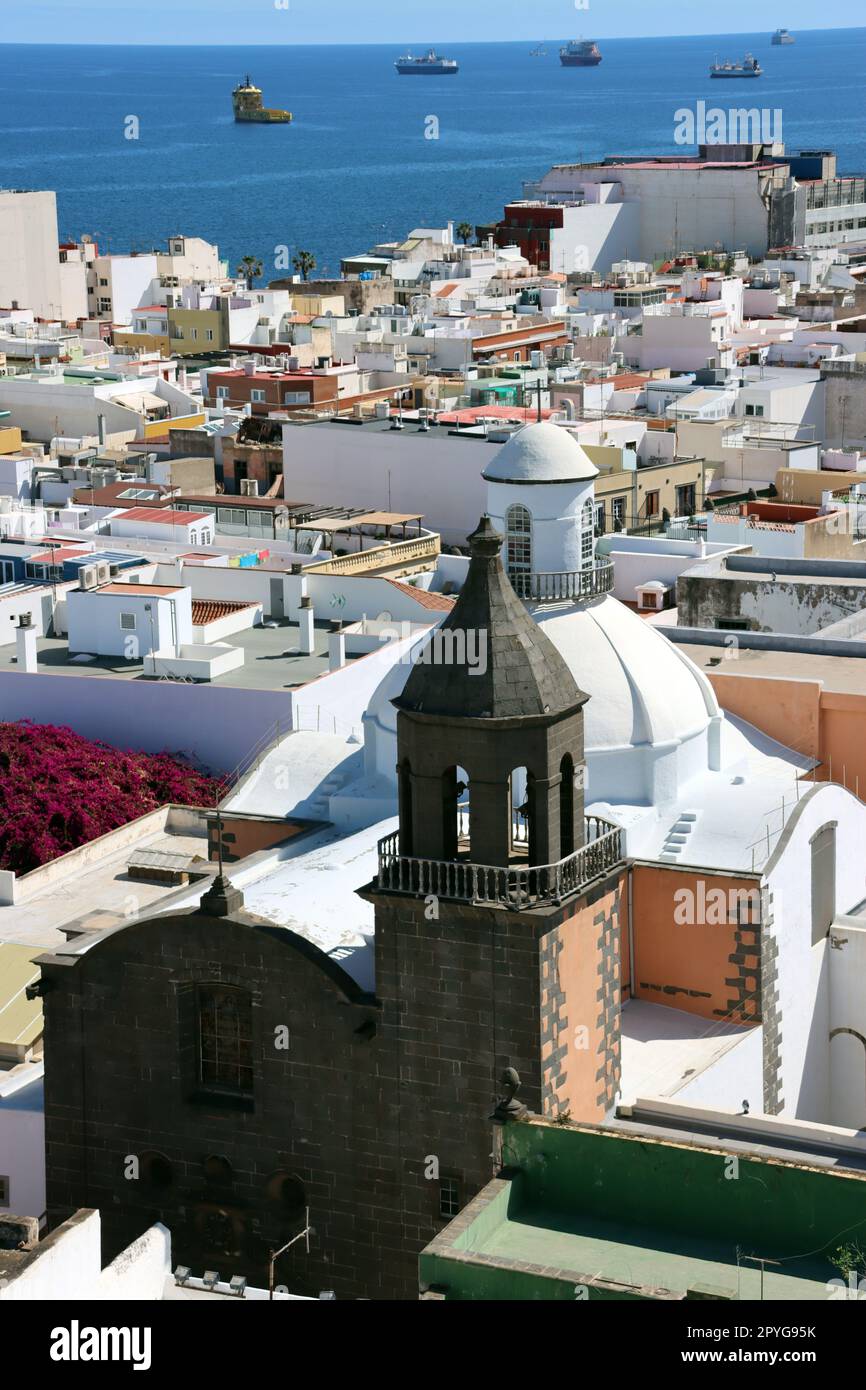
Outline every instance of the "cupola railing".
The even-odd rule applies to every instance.
[[[567,600],[582,600],[610,593],[613,589],[614,575],[614,565],[611,560],[578,571],[521,573],[510,571],[509,578],[518,597],[525,601],[548,602]]]
[[[558,904],[619,864],[623,857],[623,833],[621,828],[599,817],[585,817],[586,843],[578,850],[555,863],[544,865],[487,866],[464,860],[442,861],[400,854],[399,832],[394,832],[379,842],[377,886],[379,890],[519,909]]]

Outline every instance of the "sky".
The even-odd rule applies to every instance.
[[[813,0],[727,0],[723,9],[689,0],[669,0],[663,5],[649,5],[646,0],[533,0],[436,0],[432,6],[420,0],[79,0],[0,0],[0,43],[67,43],[272,45],[276,43],[406,43],[560,39],[570,37],[614,38],[618,37],[761,32],[785,24],[791,31],[863,25],[862,0],[825,0],[817,9]]]

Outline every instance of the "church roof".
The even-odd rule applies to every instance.
[[[530,424],[516,432],[496,454],[482,475],[487,482],[527,484],[554,484],[589,481],[598,475],[598,470],[569,430],[559,425],[548,422]]]
[[[561,654],[524,609],[504,571],[501,558],[502,536],[495,530],[489,517],[485,515],[470,538],[471,558],[467,577],[455,606],[422,650],[395,705],[403,711],[457,718],[510,719],[556,715],[578,708],[587,698],[578,688]]]

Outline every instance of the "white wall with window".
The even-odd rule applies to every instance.
[[[70,590],[67,595],[68,646],[71,653],[85,653],[137,662],[152,651],[164,651],[193,642],[191,589],[179,587],[117,583],[98,590]]]
[[[546,422],[527,426],[511,437],[485,469],[483,476],[487,484],[487,509],[492,521],[505,538],[503,559],[507,569],[519,572],[546,573],[574,572],[593,563],[595,515],[594,480],[598,472],[578,442],[564,426]]]

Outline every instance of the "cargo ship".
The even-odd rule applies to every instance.
[[[778,28],[772,36],[771,43],[776,46],[789,45],[795,42],[794,36],[790,34],[786,28]]]
[[[563,66],[572,67],[594,67],[601,63],[602,57],[596,41],[573,40],[560,49],[560,60]]]
[[[748,53],[740,63],[733,63],[729,61],[724,63],[715,62],[710,69],[710,78],[756,78],[762,75],[762,70],[757,59]]]
[[[291,112],[280,109],[264,108],[262,101],[262,90],[253,85],[248,74],[242,83],[232,92],[232,101],[235,121],[246,123],[290,123],[293,117]]]
[[[458,74],[459,66],[456,60],[441,57],[431,48],[426,55],[415,57],[408,53],[399,58],[395,63],[396,72],[401,75],[425,75],[430,76],[453,75]]]

